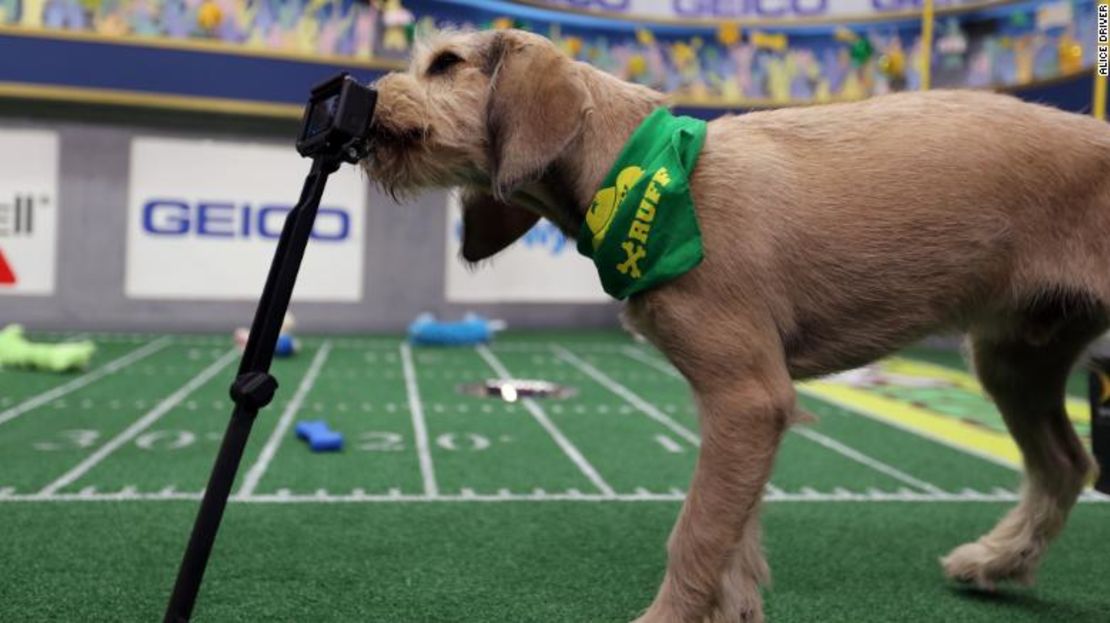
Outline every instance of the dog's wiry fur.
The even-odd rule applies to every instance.
[[[699,407],[703,444],[685,505],[668,543],[668,567],[656,598],[641,621],[762,621],[759,585],[770,578],[759,544],[758,505],[781,438],[796,411],[792,381],[861,365],[938,329],[968,331],[978,374],[1024,454],[1026,478],[1021,502],[988,535],[955,549],[941,561],[948,576],[987,587],[1004,580],[1029,581],[1049,541],[1057,535],[1093,466],[1063,411],[1065,377],[1084,346],[1107,327],[1110,293],[1110,129],[1095,120],[983,92],[941,92],[888,96],[860,103],[756,113],[713,121],[691,182],[705,249],[704,263],[679,279],[629,300],[625,318],[656,345],[689,380]],[[542,215],[576,236],[590,201],[630,133],[664,97],[568,59],[543,37],[510,31],[445,35],[420,48],[409,72],[381,79],[374,151],[366,166],[372,178],[396,193],[434,185],[464,187],[464,258],[477,262],[505,248]],[[426,72],[445,49],[460,57],[446,71]]]

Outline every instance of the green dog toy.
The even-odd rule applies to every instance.
[[[55,372],[63,372],[86,367],[95,351],[95,345],[90,341],[74,342],[57,344],[29,342],[23,335],[23,326],[14,323],[0,330],[0,368],[27,368]]]

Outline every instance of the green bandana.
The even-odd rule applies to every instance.
[[[703,257],[702,243],[689,186],[689,180],[706,136],[706,122],[688,117],[676,117],[666,108],[658,108],[638,127],[626,144],[592,202],[578,237],[578,252],[594,260],[605,292],[620,300],[680,276],[699,264]]]

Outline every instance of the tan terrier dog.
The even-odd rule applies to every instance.
[[[782,435],[795,417],[793,381],[860,366],[938,330],[967,331],[978,376],[1000,409],[1024,456],[1026,476],[1020,503],[987,535],[955,549],[941,561],[948,576],[985,587],[1004,580],[1029,581],[1049,542],[1059,533],[1093,466],[1064,412],[1065,378],[1087,343],[1107,328],[1110,287],[1110,128],[1093,119],[982,92],[939,91],[888,96],[864,102],[756,113],[713,120],[690,182],[704,246],[704,262],[661,287],[630,297],[625,319],[662,351],[690,382],[697,400],[703,443],[688,495],[669,542],[665,579],[641,622],[762,621],[759,586],[770,578],[759,541],[758,507]],[[515,31],[445,34],[423,44],[407,72],[382,77],[368,174],[393,194],[429,187],[462,187],[464,216],[463,257],[472,263],[492,256],[526,232],[541,215],[577,237],[588,207],[629,136],[665,97],[568,58],[544,37]]]

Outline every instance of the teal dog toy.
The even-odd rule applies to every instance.
[[[461,321],[455,322],[438,321],[431,313],[425,313],[418,316],[409,327],[409,338],[412,344],[417,345],[460,346],[490,343],[496,331],[503,330],[506,326],[503,321],[490,320],[473,313],[466,314]]]

